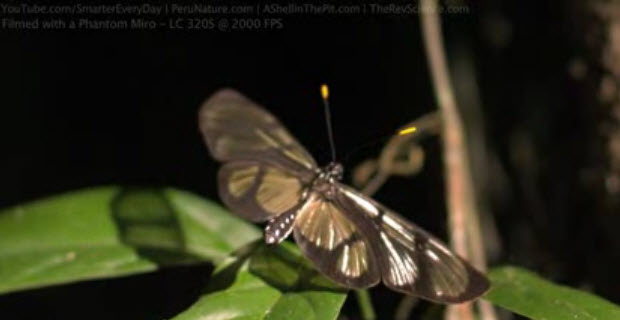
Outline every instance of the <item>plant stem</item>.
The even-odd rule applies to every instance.
[[[414,307],[418,304],[419,300],[419,298],[415,296],[405,295],[401,300],[395,312],[394,320],[405,320],[410,319],[411,312]]]
[[[365,289],[360,290],[355,290],[356,295],[360,309],[362,319],[367,320],[376,320],[376,315],[374,310],[369,292]]]
[[[449,225],[452,245],[457,254],[470,261],[477,268],[484,271],[486,267],[486,260],[480,233],[480,225],[472,176],[464,127],[457,105],[448,70],[444,47],[437,0],[421,0],[420,21],[425,47],[436,99],[443,118],[443,130],[442,135],[447,204]],[[473,308],[471,302],[448,307],[444,319],[474,320]],[[484,319],[495,319],[495,314],[487,308],[481,308],[485,311]]]
[[[361,192],[366,195],[371,196],[378,191],[393,173],[391,169],[394,160],[394,156],[405,142],[418,140],[422,137],[429,135],[435,135],[439,133],[441,125],[440,117],[438,112],[431,112],[403,126],[404,127],[414,127],[417,129],[415,133],[404,136],[396,135],[390,138],[383,148],[379,157],[379,163],[376,174],[367,182]]]
[[[374,194],[387,180],[389,178],[389,174],[385,173],[382,169],[378,169],[376,174],[375,175],[365,186],[361,191],[363,194],[370,195]]]

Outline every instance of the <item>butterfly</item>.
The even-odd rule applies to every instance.
[[[224,163],[219,170],[217,178],[220,198],[229,209],[251,222],[266,222],[264,237],[267,244],[278,244],[292,233],[302,252],[320,272],[335,282],[347,288],[366,288],[382,282],[388,287],[396,291],[441,303],[458,303],[474,299],[483,294],[490,287],[487,278],[450,250],[438,239],[371,198],[342,183],[343,166],[333,161],[321,169],[314,159],[273,115],[235,90],[222,88],[205,101],[199,112],[199,129],[213,158]]]

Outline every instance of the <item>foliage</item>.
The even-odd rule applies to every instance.
[[[492,281],[492,287],[485,297],[488,300],[499,306],[532,319],[562,320],[567,319],[588,319],[592,320],[601,319],[620,319],[620,307],[613,304],[597,296],[581,291],[552,283],[525,269],[510,266],[493,269],[489,275]]]
[[[117,187],[101,187],[61,195],[0,211],[0,293],[97,278],[113,277],[156,270],[161,267],[207,261],[221,266],[214,279],[223,290],[203,296],[195,305],[180,315],[180,319],[194,319],[217,312],[219,319],[229,319],[221,314],[227,307],[236,306],[236,310],[229,315],[244,313],[251,319],[279,319],[292,310],[303,312],[305,319],[327,319],[336,317],[346,295],[313,270],[294,248],[288,247],[269,249],[252,245],[261,235],[259,230],[213,203],[186,192],[173,189],[125,189]],[[238,258],[230,265],[230,256],[248,247],[254,248],[250,255]],[[235,279],[229,287],[222,286],[225,277]],[[249,300],[237,300],[243,297],[256,297]]]
[[[0,294],[90,279],[105,278],[148,272],[175,265],[210,262],[216,265],[216,270],[204,294],[189,308],[174,319],[336,319],[346,297],[346,292],[319,274],[291,243],[268,248],[262,243],[260,230],[238,218],[216,204],[187,192],[174,189],[146,189],[111,187],[98,187],[51,197],[0,211]],[[620,308],[597,296],[551,283],[525,270],[513,267],[504,267],[490,271],[493,287],[484,298],[499,306],[534,319],[620,319]]]

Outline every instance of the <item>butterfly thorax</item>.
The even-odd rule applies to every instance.
[[[269,221],[264,231],[266,244],[276,244],[284,240],[291,233],[294,221],[297,215],[297,212],[307,200],[311,193],[317,194],[330,201],[334,200],[336,189],[335,182],[342,180],[343,172],[343,168],[340,163],[332,162],[323,168],[317,169],[315,178],[303,190],[299,206],[291,210],[273,218]]]
[[[335,162],[331,162],[321,170],[321,174],[319,174],[319,177],[322,173],[323,174],[325,178],[331,182],[337,181],[341,181],[343,177],[343,166],[339,163]]]
[[[323,168],[317,170],[317,174],[310,184],[310,188],[305,192],[307,193],[311,191],[319,194],[323,197],[329,200],[333,199],[335,190],[334,183],[342,180],[343,172],[343,168],[341,164],[334,162],[332,162]],[[307,198],[307,194],[303,196]]]

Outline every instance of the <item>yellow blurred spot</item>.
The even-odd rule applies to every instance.
[[[329,90],[327,85],[326,84],[322,84],[321,87],[321,95],[324,100],[328,99],[329,95]]]
[[[75,259],[76,257],[76,252],[72,251],[66,253],[65,257],[67,261],[71,261]]]
[[[412,133],[416,131],[417,129],[417,128],[412,126],[412,127],[405,128],[399,131],[398,134],[400,135],[404,135]]]

